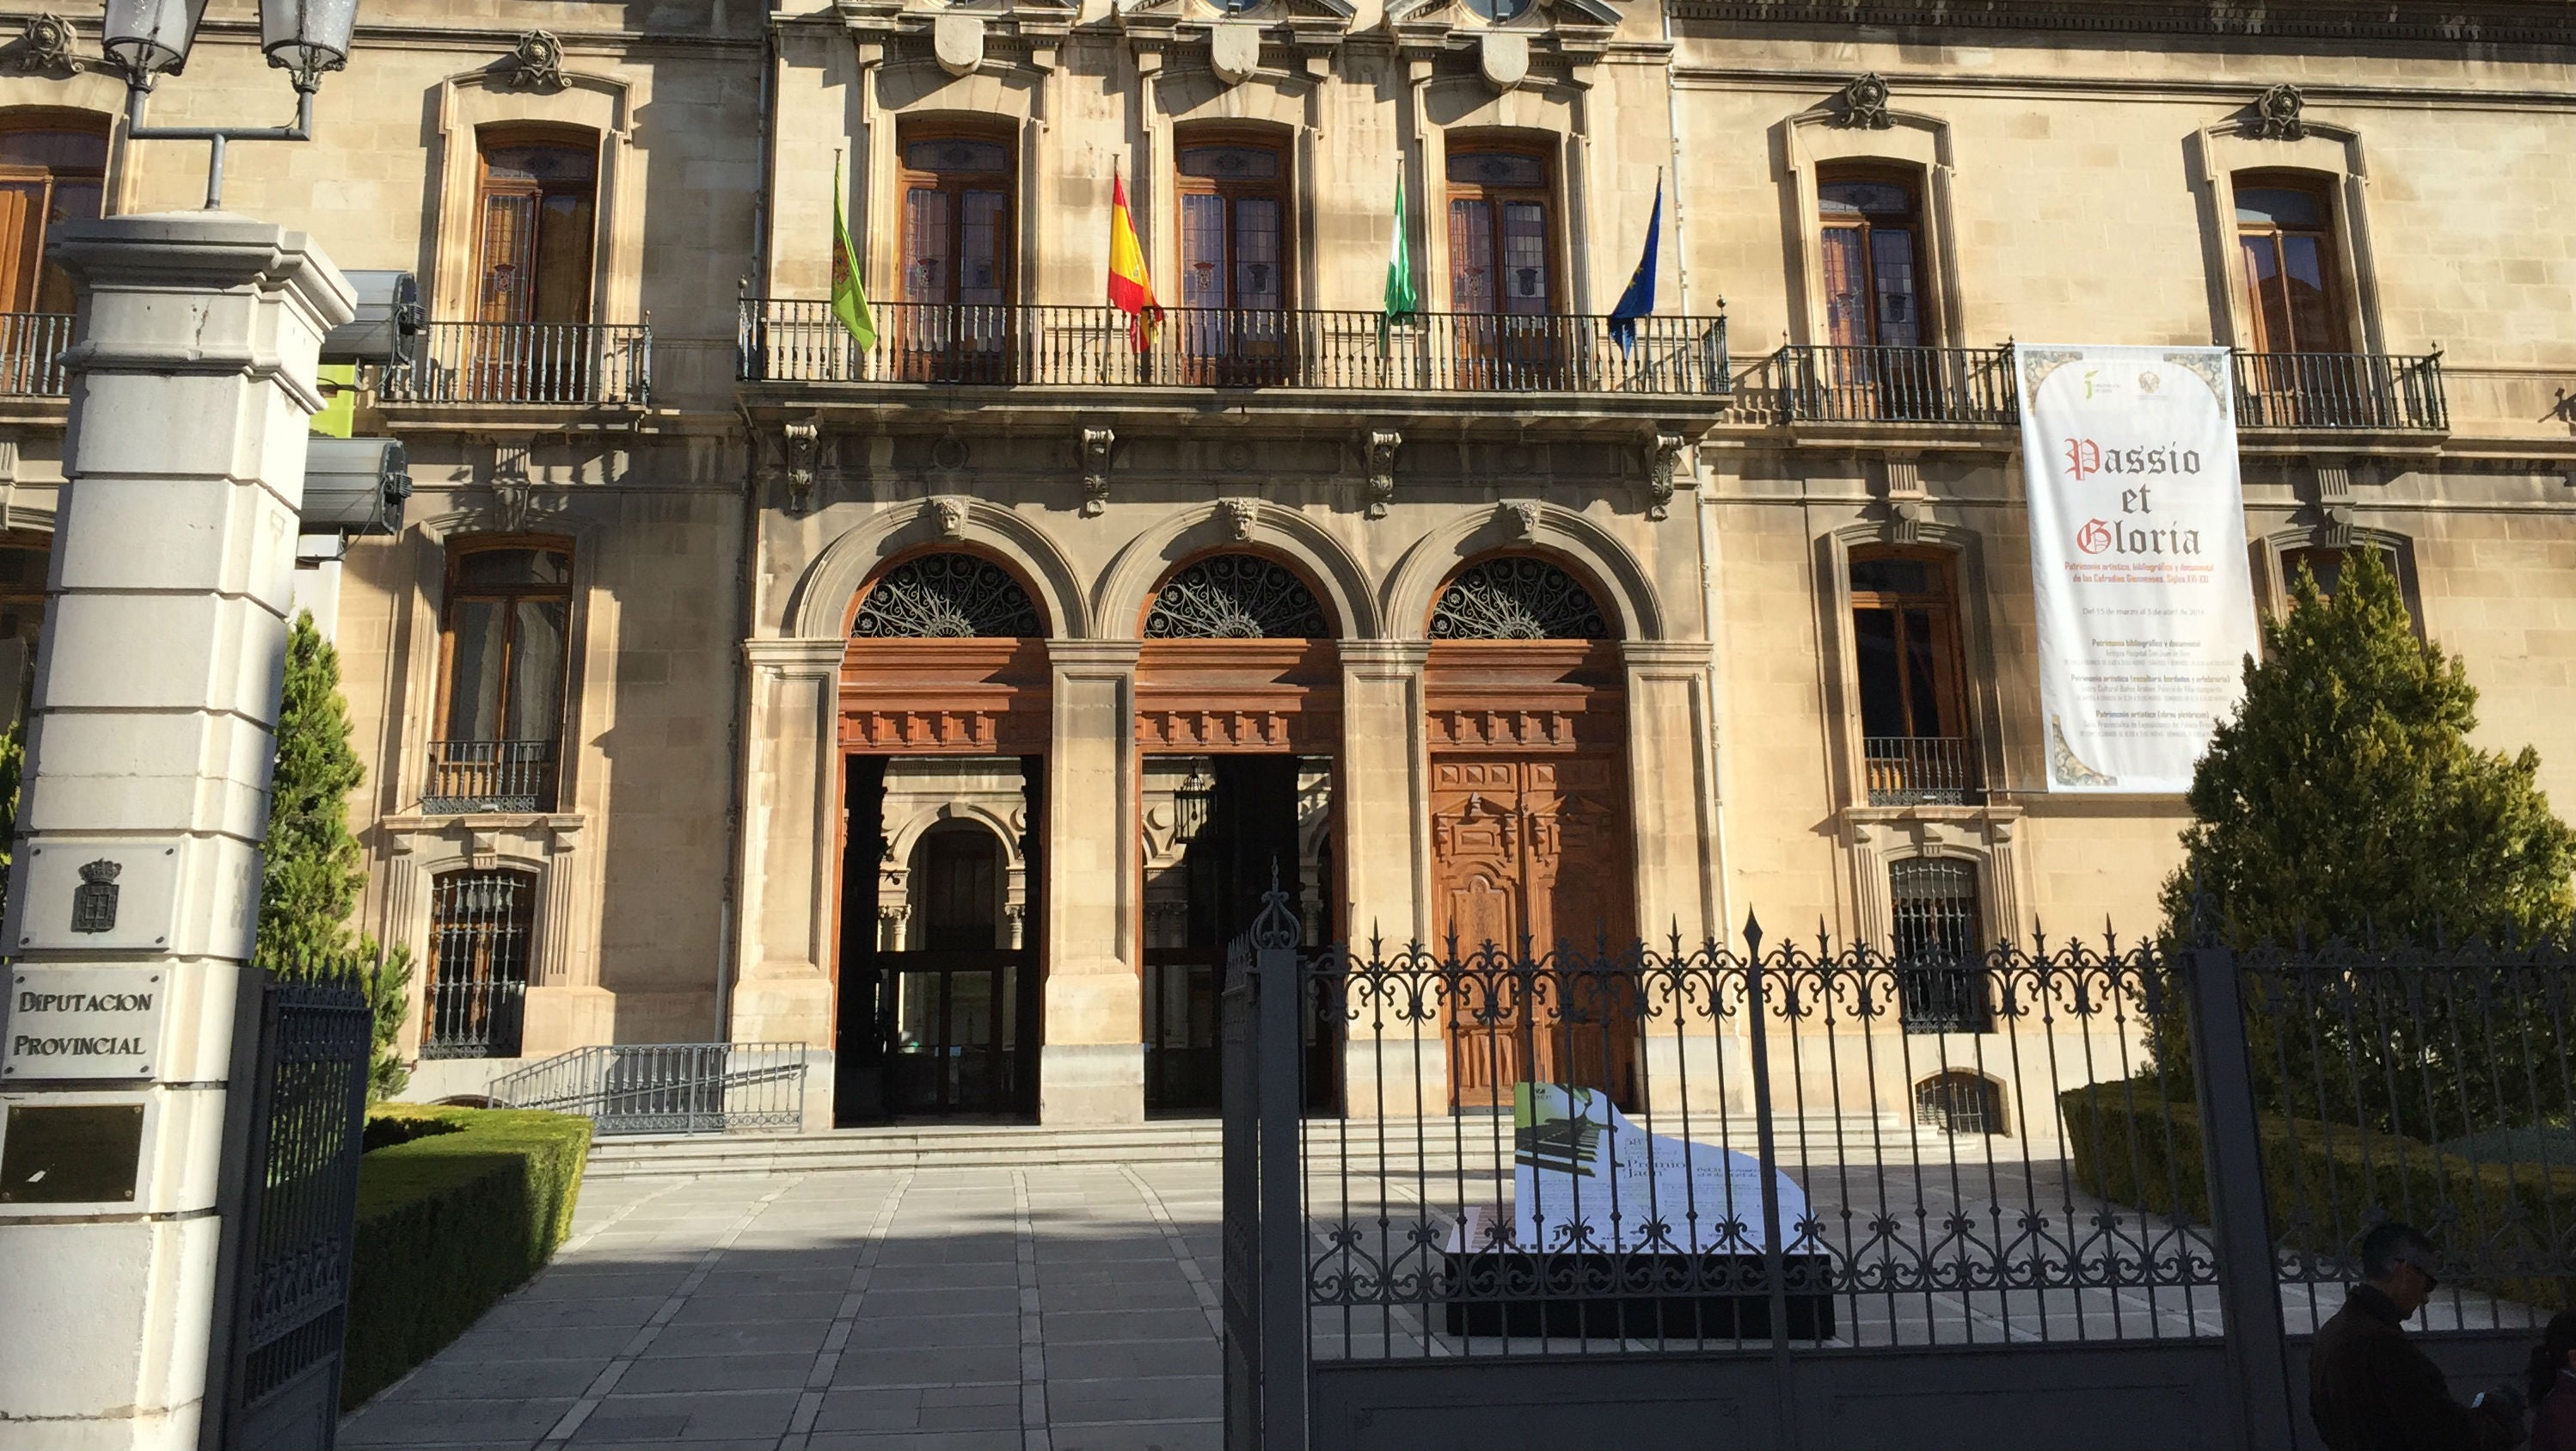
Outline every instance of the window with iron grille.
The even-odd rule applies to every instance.
[[[1925,1079],[1914,1086],[1913,1097],[1916,1122],[1954,1134],[2003,1135],[2007,1133],[2000,1088],[1994,1080],[1972,1071],[1953,1070]]]
[[[1982,967],[1983,942],[1977,865],[1957,859],[1925,857],[1900,860],[1889,867],[1894,967],[1903,1026],[1907,1032],[1987,1032],[1991,1020]]]
[[[523,998],[529,975],[534,924],[535,880],[533,874],[505,870],[449,872],[435,878],[426,1029],[421,1048],[423,1058],[516,1057],[520,1053]]]

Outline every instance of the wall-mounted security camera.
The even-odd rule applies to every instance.
[[[397,534],[403,527],[405,503],[411,493],[405,447],[399,440],[376,438],[342,439],[318,436],[309,438],[301,522],[302,533]]]
[[[348,271],[345,275],[358,295],[354,319],[328,332],[322,341],[320,359],[323,363],[371,363],[394,369],[411,365],[426,321],[414,275],[407,271]]]

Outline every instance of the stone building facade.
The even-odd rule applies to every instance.
[[[2576,245],[2559,219],[2576,194],[2576,27],[2537,0],[2305,5],[2256,25],[2201,4],[2010,0],[1932,25],[1910,8],[1783,0],[1159,0],[933,6],[900,0],[375,0],[308,144],[236,148],[227,204],[308,231],[341,266],[415,271],[431,322],[417,363],[357,378],[357,431],[405,441],[415,492],[399,536],[305,542],[370,774],[352,809],[372,871],[361,925],[421,958],[418,1094],[477,1094],[496,1072],[589,1043],[798,1042],[831,1052],[834,1114],[997,1113],[1089,1124],[1204,1106],[1212,1081],[1214,964],[1259,886],[1290,885],[1312,940],[1725,935],[1749,912],[1883,945],[2150,921],[2182,802],[2048,793],[2008,340],[2233,346],[2257,597],[2279,608],[2291,569],[2389,550],[2423,629],[2468,659],[2487,744],[2542,747],[2546,785],[2576,800]],[[0,424],[0,622],[30,642],[61,454],[63,302],[36,256],[47,216],[194,206],[202,147],[130,140],[89,20],[52,27],[17,5],[26,33],[0,53],[0,192],[19,199]],[[244,0],[216,0],[198,56],[153,99],[156,122],[255,121],[279,103]],[[1147,335],[1101,305],[1113,187],[1124,186],[1167,317]],[[828,312],[836,196],[843,197],[880,336],[860,348]],[[1623,347],[1604,319],[1629,280],[1661,188],[1656,312]],[[1380,325],[1399,183],[1420,319]]]

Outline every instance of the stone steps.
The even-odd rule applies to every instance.
[[[624,1136],[594,1140],[586,1172],[592,1178],[692,1178],[710,1175],[906,1170],[924,1168],[1078,1166],[1213,1161],[1221,1151],[1221,1127],[1215,1119],[1183,1119],[1107,1128],[1055,1128],[1023,1124],[899,1125],[820,1132],[681,1136]],[[1446,1119],[1350,1121],[1346,1134],[1331,1120],[1312,1121],[1305,1156],[1311,1172],[1337,1172],[1346,1156],[1352,1173],[1367,1173],[1382,1164],[1396,1174],[1499,1169],[1511,1152],[1508,1126]],[[1891,1116],[1841,1119],[1818,1115],[1775,1123],[1775,1140],[1789,1160],[1827,1160],[1837,1140],[1861,1151],[1877,1144],[1894,1161],[1984,1157],[1980,1140],[1957,1140]],[[1752,1121],[1693,1117],[1694,1136],[1751,1153],[1757,1137]]]

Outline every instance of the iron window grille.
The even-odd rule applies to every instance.
[[[1894,970],[1902,1024],[1909,1033],[1986,1032],[1991,1028],[1991,1010],[1981,965],[1983,936],[1977,867],[1959,859],[1926,857],[1902,860],[1890,866]]]
[[[428,1026],[421,1047],[422,1058],[518,1057],[520,1053],[523,1001],[529,975],[534,924],[535,882],[531,874],[513,871],[466,871],[442,874],[433,882],[432,972],[428,990]]]
[[[1972,1071],[1954,1070],[1935,1075],[1916,1084],[1913,1090],[1914,1117],[1918,1124],[1939,1129],[1955,1135],[2003,1135],[2008,1134],[2001,1090],[1994,1080]]]

